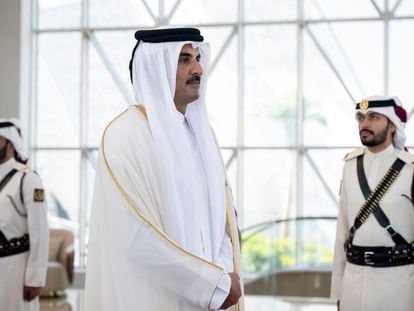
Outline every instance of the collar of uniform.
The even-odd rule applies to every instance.
[[[372,152],[367,149],[366,151],[366,155],[368,159],[373,160],[379,160],[384,159],[395,153],[395,147],[391,143],[387,148],[379,152],[375,153]]]
[[[0,175],[8,174],[6,173],[12,169],[12,168],[16,167],[16,161],[13,156],[12,158],[0,165]]]

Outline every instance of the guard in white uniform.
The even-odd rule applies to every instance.
[[[38,174],[25,165],[27,158],[24,152],[20,134],[19,123],[17,119],[0,119],[0,277],[0,311],[34,311],[39,310],[39,304],[38,297],[41,287],[45,285],[48,251],[48,239],[47,206],[44,195],[44,187]]]
[[[413,254],[414,228],[413,182],[414,166],[414,156],[404,150],[405,137],[404,126],[407,120],[407,114],[397,98],[378,96],[366,98],[356,105],[356,116],[359,126],[360,139],[365,148],[359,148],[346,156],[342,179],[333,271],[332,275],[331,296],[338,301],[338,308],[342,311],[407,311],[414,310],[414,258]]]

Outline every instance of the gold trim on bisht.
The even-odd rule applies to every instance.
[[[180,246],[143,215],[137,208],[135,208],[133,204],[128,197],[125,190],[121,186],[118,181],[115,177],[111,168],[107,160],[105,152],[105,145],[104,141],[106,133],[111,124],[124,114],[126,113],[128,109],[119,115],[112,120],[106,127],[103,134],[101,141],[101,148],[104,161],[110,175],[121,195],[124,199],[129,208],[145,223],[149,226],[155,231],[163,238],[174,247],[186,254],[209,265],[222,271],[224,271],[222,268],[210,262],[187,251]],[[141,105],[134,106],[140,110],[143,108],[139,108],[140,106],[146,109]]]

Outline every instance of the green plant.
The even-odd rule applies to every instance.
[[[289,238],[275,238],[269,237],[263,234],[256,234],[243,243],[242,252],[244,268],[245,272],[258,273],[262,273],[285,268],[293,267],[297,265],[296,258],[296,240]],[[301,258],[301,264],[312,267],[328,264],[332,262],[333,256],[333,249],[324,245],[319,244],[313,241],[305,241],[303,245],[303,250]]]

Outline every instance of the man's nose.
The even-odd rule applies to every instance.
[[[359,122],[359,125],[360,129],[369,129],[371,128],[371,124],[370,123],[368,119],[367,121],[367,118],[364,119]]]
[[[203,70],[200,63],[198,61],[194,61],[193,65],[191,69],[191,72],[190,72],[192,75],[197,74],[201,76],[203,74]]]
[[[359,123],[361,127],[369,127],[369,120],[368,122],[367,118],[363,118],[365,119],[362,119]]]

